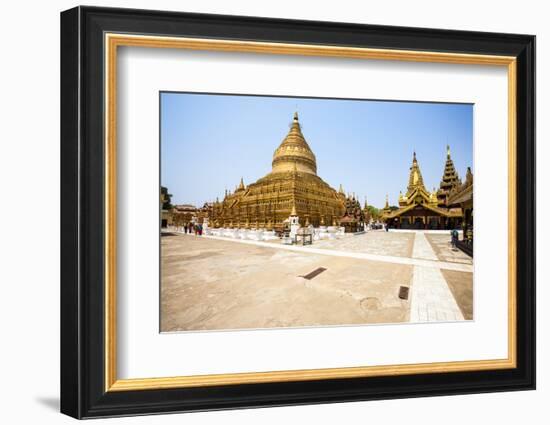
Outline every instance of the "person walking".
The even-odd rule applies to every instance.
[[[184,226],[184,234],[187,234],[188,226],[186,223]]]
[[[458,231],[455,229],[454,228],[451,232],[451,244],[453,249],[456,248],[457,243],[459,234],[458,235]]]

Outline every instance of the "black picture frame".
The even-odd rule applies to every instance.
[[[82,418],[322,403],[535,389],[535,36],[322,22],[92,7],[77,7],[61,13],[61,412],[76,418]],[[104,32],[130,33],[286,43],[297,43],[457,53],[513,56],[517,59],[517,367],[513,369],[287,382],[131,391],[105,392],[104,296],[105,247],[104,232],[104,130]]]

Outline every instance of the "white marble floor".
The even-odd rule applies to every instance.
[[[222,240],[237,243],[247,244],[285,250],[301,252],[308,252],[323,255],[346,257],[391,263],[419,266],[430,268],[444,269],[468,272],[472,272],[474,267],[470,264],[464,264],[439,261],[423,234],[422,237],[427,247],[421,241],[422,247],[422,253],[430,258],[412,258],[386,255],[371,254],[363,252],[339,250],[323,248],[314,248],[315,245],[309,246],[287,245],[258,241],[234,239],[212,236],[200,236],[206,238]],[[432,255],[426,254],[427,250],[431,250]],[[190,234],[189,237],[195,237]],[[414,248],[413,250],[413,257],[414,257]]]
[[[424,259],[436,261],[439,259],[423,233],[417,232],[415,235],[412,257],[419,259]]]
[[[444,277],[441,272],[440,268],[428,267],[420,265],[415,265],[413,271],[413,276],[410,294],[410,322],[453,321],[464,320],[463,315]],[[417,231],[415,238],[413,249],[413,257],[420,259],[437,260],[437,256],[423,233]]]

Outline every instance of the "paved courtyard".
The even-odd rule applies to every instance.
[[[312,246],[288,246],[275,243],[178,234],[174,233],[161,237],[161,328],[162,332],[201,330],[348,325],[375,323],[420,322],[468,320],[473,319],[473,266],[470,258],[450,248],[448,235],[417,232],[369,232],[361,235],[347,235],[343,239],[318,241]]]
[[[336,249],[346,251],[368,253],[378,255],[386,255],[404,257],[411,257],[415,238],[415,233],[408,233],[386,232],[383,231],[379,232],[370,232],[366,234],[352,235],[342,239],[330,240],[323,240],[315,243],[316,248]]]

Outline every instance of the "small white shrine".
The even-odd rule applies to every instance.
[[[294,204],[291,213],[289,217],[290,233],[290,237],[294,240],[296,234],[297,234],[299,227],[300,229],[299,219],[298,215],[297,215],[295,206]]]

